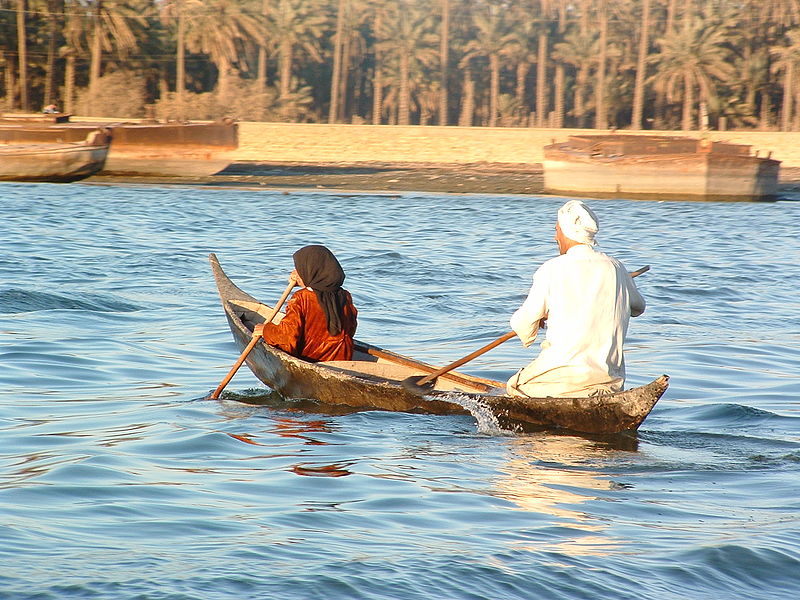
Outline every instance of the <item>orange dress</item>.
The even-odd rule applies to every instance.
[[[353,303],[350,293],[345,290],[346,298],[342,318],[342,331],[334,337],[328,332],[325,314],[317,299],[315,292],[309,288],[302,288],[293,294],[286,306],[285,317],[277,324],[267,324],[264,330],[263,337],[268,344],[275,346],[296,357],[314,362],[338,360],[352,360],[353,350],[353,339],[357,325],[357,311]]]

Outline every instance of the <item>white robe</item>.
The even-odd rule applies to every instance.
[[[509,379],[507,386],[508,393],[515,396],[542,397],[575,397],[620,391],[623,387],[625,376],[623,345],[630,317],[641,315],[645,308],[645,301],[624,266],[617,260],[582,243],[571,248],[564,254],[547,261],[536,271],[528,297],[511,318],[510,325],[527,348],[535,340],[540,319],[547,318],[547,330],[539,356]]]

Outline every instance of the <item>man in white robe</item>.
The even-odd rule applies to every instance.
[[[526,347],[534,342],[541,322],[546,319],[547,329],[539,356],[509,379],[506,390],[513,396],[532,397],[578,397],[619,391],[623,389],[625,374],[623,347],[630,317],[642,314],[645,309],[645,301],[624,266],[617,260],[595,249],[595,236],[599,228],[596,215],[582,201],[572,200],[559,209],[555,236],[561,255],[543,263],[535,273],[528,297],[510,319],[511,326]]]

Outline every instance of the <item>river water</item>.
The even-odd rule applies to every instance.
[[[379,412],[302,411],[273,397],[243,366],[219,401],[205,400],[238,357],[207,265],[213,251],[236,283],[259,298],[273,303],[284,289],[293,250],[308,243],[325,243],[339,256],[360,313],[359,338],[440,365],[465,355],[508,331],[508,317],[523,299],[535,267],[556,253],[552,223],[563,198],[300,192],[185,187],[5,184],[0,205],[0,598],[293,599],[573,599],[800,598],[800,245],[797,240],[800,200],[770,203],[590,202],[601,220],[601,248],[633,268],[652,265],[636,282],[649,302],[645,315],[632,321],[626,352],[630,386],[667,372],[672,385],[637,434],[601,439],[551,432],[510,435],[482,416],[434,416]],[[503,379],[535,355],[512,340],[462,368],[477,375]]]

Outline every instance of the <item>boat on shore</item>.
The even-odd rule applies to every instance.
[[[63,183],[77,181],[91,176],[102,170],[106,162],[112,137],[110,130],[95,128],[86,135],[83,142],[0,144],[0,181],[43,182]]]
[[[751,146],[711,140],[680,137],[615,133],[606,135],[572,135],[565,141],[544,146],[544,185],[546,193],[597,198],[628,198],[632,199],[734,201],[773,200],[777,195],[780,161],[751,152]]]
[[[113,131],[114,140],[101,175],[133,177],[199,177],[213,175],[226,168],[233,160],[233,152],[238,146],[238,125],[231,119],[215,122],[171,122],[163,123],[152,120],[126,121],[72,121],[69,115],[57,114],[52,115],[6,114],[0,116],[0,144],[59,143],[81,141],[91,131],[100,127],[107,127]]]
[[[329,405],[345,405],[353,409],[393,411],[445,415],[470,413],[464,406],[477,404],[490,410],[504,428],[522,431],[556,428],[591,434],[613,434],[638,428],[668,387],[668,377],[663,375],[647,385],[613,394],[581,398],[518,398],[504,395],[505,383],[452,371],[438,377],[432,390],[423,394],[402,384],[407,378],[427,375],[437,371],[436,367],[356,339],[353,361],[308,362],[288,354],[260,340],[246,358],[247,365],[258,379],[285,398],[314,400]],[[236,345],[241,352],[251,341],[253,328],[270,316],[272,309],[237,287],[224,272],[216,256],[210,254],[210,263],[224,311]],[[279,312],[273,320],[278,323],[284,314]]]

